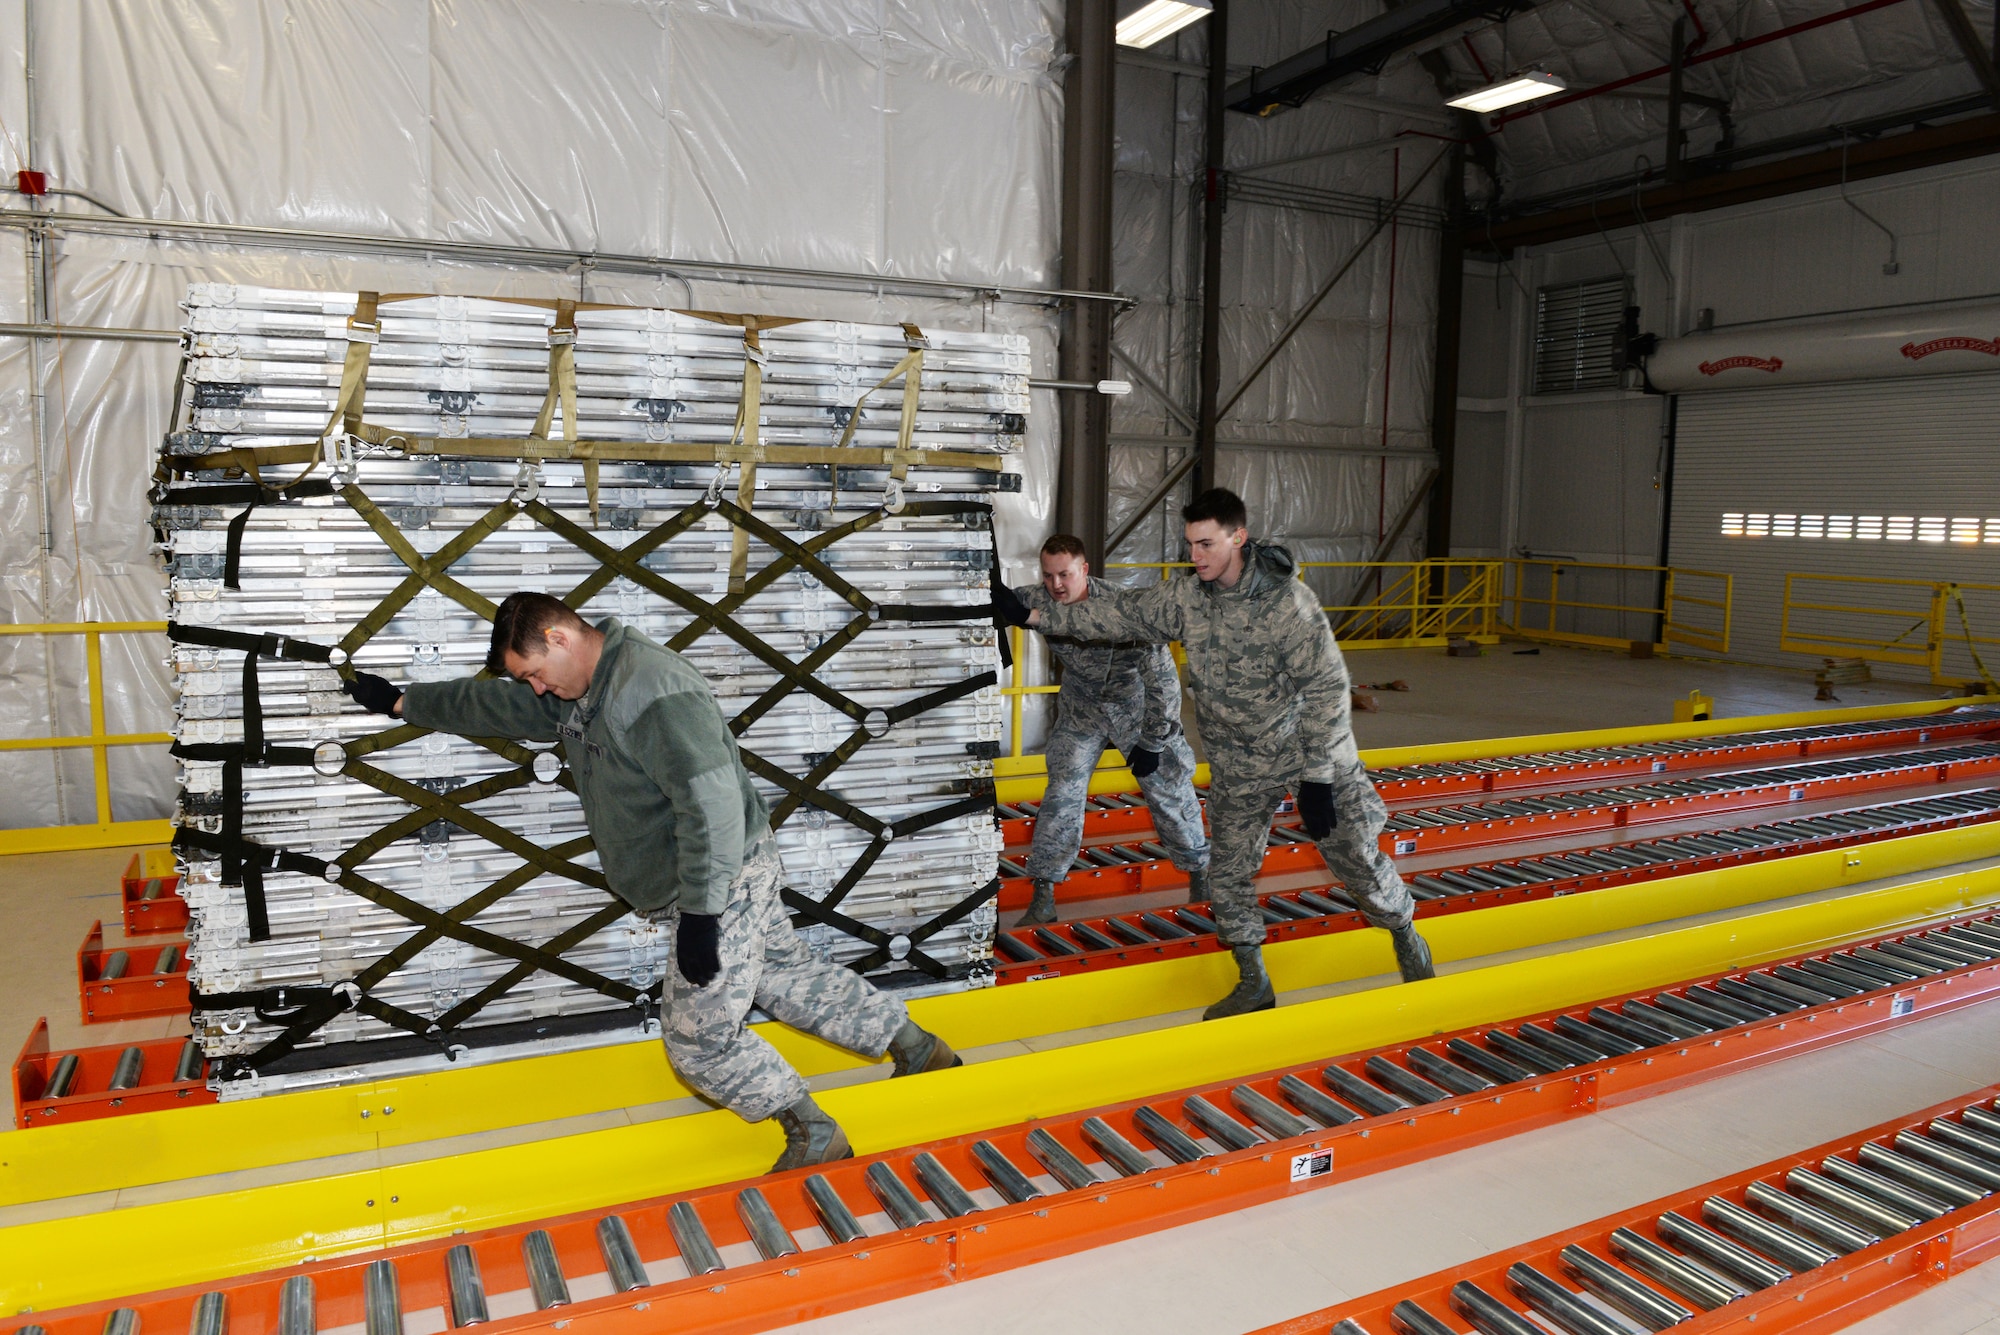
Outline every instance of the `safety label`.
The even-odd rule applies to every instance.
[[[1414,854],[1417,849],[1417,839],[1396,839],[1395,844],[1395,854],[1399,856]]]
[[[1914,996],[1910,994],[1899,994],[1891,997],[1890,1014],[1892,1018],[1905,1016],[1911,1014],[1914,1009]]]
[[[1668,762],[1662,759],[1657,759],[1651,762],[1651,772],[1658,773],[1667,770]]]
[[[1333,1150],[1312,1151],[1291,1157],[1290,1180],[1295,1183],[1330,1174],[1333,1166]]]
[[[1803,799],[1805,795],[1805,790],[1801,787],[1794,787],[1790,789],[1789,796],[1789,801],[1798,801]]]

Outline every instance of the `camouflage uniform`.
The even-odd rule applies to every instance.
[[[1284,547],[1251,542],[1244,546],[1244,574],[1233,589],[1187,577],[1042,610],[1044,632],[1081,639],[1180,641],[1186,654],[1187,676],[1211,769],[1208,814],[1214,852],[1210,888],[1220,936],[1230,946],[1262,945],[1266,931],[1255,901],[1254,877],[1262,864],[1270,818],[1285,795],[1307,780],[1331,784],[1338,823],[1317,848],[1370,923],[1393,930],[1409,925],[1414,909],[1412,894],[1378,844],[1387,812],[1361,764],[1351,729],[1348,673],[1328,622],[1310,588],[1295,578],[1296,562]]]
[[[1026,871],[1033,880],[1062,881],[1069,873],[1080,849],[1089,783],[1107,744],[1130,759],[1136,748],[1158,752],[1161,758],[1156,771],[1138,781],[1153,816],[1155,829],[1176,868],[1191,872],[1208,866],[1210,858],[1200,804],[1192,783],[1196,761],[1179,723],[1180,683],[1170,652],[1163,646],[1134,643],[1088,643],[1064,637],[1049,637],[1050,651],[1064,668],[1056,722],[1045,747],[1048,782],[1035,825]],[[1038,584],[1014,591],[1029,608],[1046,608],[1056,601]],[[1115,587],[1093,577],[1088,582],[1092,597],[1112,597]]]
[[[674,967],[667,970],[662,1036],[671,1065],[698,1091],[749,1121],[761,1121],[807,1096],[806,1082],[768,1043],[745,1025],[746,1016],[753,1005],[775,1019],[872,1059],[883,1056],[908,1016],[903,1003],[878,990],[851,970],[818,961],[793,929],[779,894],[784,875],[775,841],[767,836],[747,854],[721,917],[718,951],[722,970],[705,988],[695,988]],[[668,908],[656,916],[666,929],[669,959],[673,956],[680,911]]]
[[[563,748],[608,885],[635,913],[666,925],[670,960],[681,911],[720,916],[720,972],[705,989],[691,987],[671,962],[666,973],[662,1039],[674,1068],[692,1087],[750,1120],[763,1120],[806,1094],[805,1083],[765,1040],[747,1031],[744,1019],[753,1004],[781,1021],[873,1058],[882,1056],[906,1019],[905,1007],[846,968],[815,959],[794,932],[778,896],[783,873],[764,804],[744,770],[736,743],[707,683],[686,659],[609,618],[598,664],[584,697],[571,703],[514,680],[471,678],[411,685],[403,697],[403,719],[416,726],[473,736],[556,742]]]

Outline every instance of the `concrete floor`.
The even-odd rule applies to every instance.
[[[1837,688],[1838,702],[1814,703],[1815,685],[1809,672],[1680,658],[1637,660],[1613,652],[1504,642],[1476,658],[1451,658],[1441,649],[1356,651],[1345,655],[1356,687],[1402,679],[1410,691],[1371,690],[1381,710],[1354,714],[1356,738],[1363,749],[1534,734],[1588,728],[1623,727],[1674,722],[1674,702],[1697,689],[1713,699],[1717,718],[1885,704],[1943,697],[1948,692],[1925,685],[1880,681]]]
[[[2000,1080],[2000,1003],[1993,1003],[1765,1069],[1305,1196],[799,1327],[803,1330],[934,1333],[940,1329],[1067,1331],[1148,1328],[1162,1332],[1240,1332],[1488,1253]],[[1382,711],[1355,715],[1364,748],[1671,721],[1673,700],[1697,688],[1716,699],[1718,717],[1812,709],[1811,677],[1777,670],[1552,648],[1524,655],[1505,644],[1476,659],[1449,659],[1441,650],[1360,652],[1348,656],[1356,683],[1407,680],[1409,692],[1377,692]],[[117,942],[118,880],[130,850],[9,858],[1,881],[0,1042],[48,1015],[56,1045],[109,1043],[186,1031],[184,1019],[83,1026],[77,1014],[73,955],[93,919],[107,920],[107,939]],[[1989,1267],[1874,1319],[1861,1329],[1947,1335],[1999,1326],[2000,1267]],[[332,1172],[347,1164],[323,1161],[0,1211],[0,1225]],[[692,1111],[692,1099],[420,1146],[403,1153],[421,1158]],[[1040,1048],[1195,1021],[1190,1011],[1034,1040]],[[1942,692],[1888,682],[1840,688],[1842,706],[1936,697]],[[1374,978],[1283,997],[1287,1003],[1385,982]],[[1004,1057],[1028,1045],[1008,1044],[966,1054],[971,1061]],[[819,1086],[881,1076],[872,1069],[814,1081]]]

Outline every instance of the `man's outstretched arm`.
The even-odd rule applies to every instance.
[[[1182,614],[1176,591],[1166,580],[1143,589],[1097,593],[1080,603],[1052,604],[1032,614],[1027,623],[1051,634],[1087,641],[1166,643],[1182,639]]]
[[[530,685],[515,680],[471,677],[442,682],[411,684],[401,696],[399,714],[405,721],[424,728],[475,737],[503,737],[529,741],[555,742],[558,738],[557,725],[565,702],[550,693],[538,696]]]

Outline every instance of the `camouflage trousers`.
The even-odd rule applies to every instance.
[[[1264,856],[1271,819],[1281,800],[1295,789],[1295,776],[1215,779],[1210,788],[1208,811],[1214,854],[1210,885],[1219,937],[1230,946],[1263,944],[1266,926],[1257,905],[1254,881]],[[1339,769],[1332,786],[1337,820],[1334,830],[1315,846],[1365,918],[1374,926],[1397,930],[1412,921],[1414,897],[1378,843],[1388,812],[1357,758]]]
[[[680,913],[671,909],[662,919],[668,946],[662,1033],[666,1054],[677,1073],[699,1093],[752,1122],[764,1120],[807,1094],[805,1081],[768,1042],[745,1026],[752,1005],[779,1021],[870,1058],[882,1057],[908,1016],[903,1003],[881,992],[850,969],[816,959],[793,927],[779,894],[784,874],[775,842],[767,837],[751,851],[731,889],[731,901],[720,916],[720,972],[706,987],[696,988],[680,974],[673,960]]]
[[[1137,737],[1109,738],[1056,727],[1046,745],[1047,786],[1035,823],[1032,846],[1025,868],[1032,879],[1062,881],[1069,873],[1081,847],[1090,779],[1108,742],[1129,757]],[[1187,872],[1208,866],[1210,856],[1200,804],[1192,785],[1195,761],[1186,737],[1176,734],[1164,749],[1157,770],[1139,782],[1160,841],[1176,867]]]

